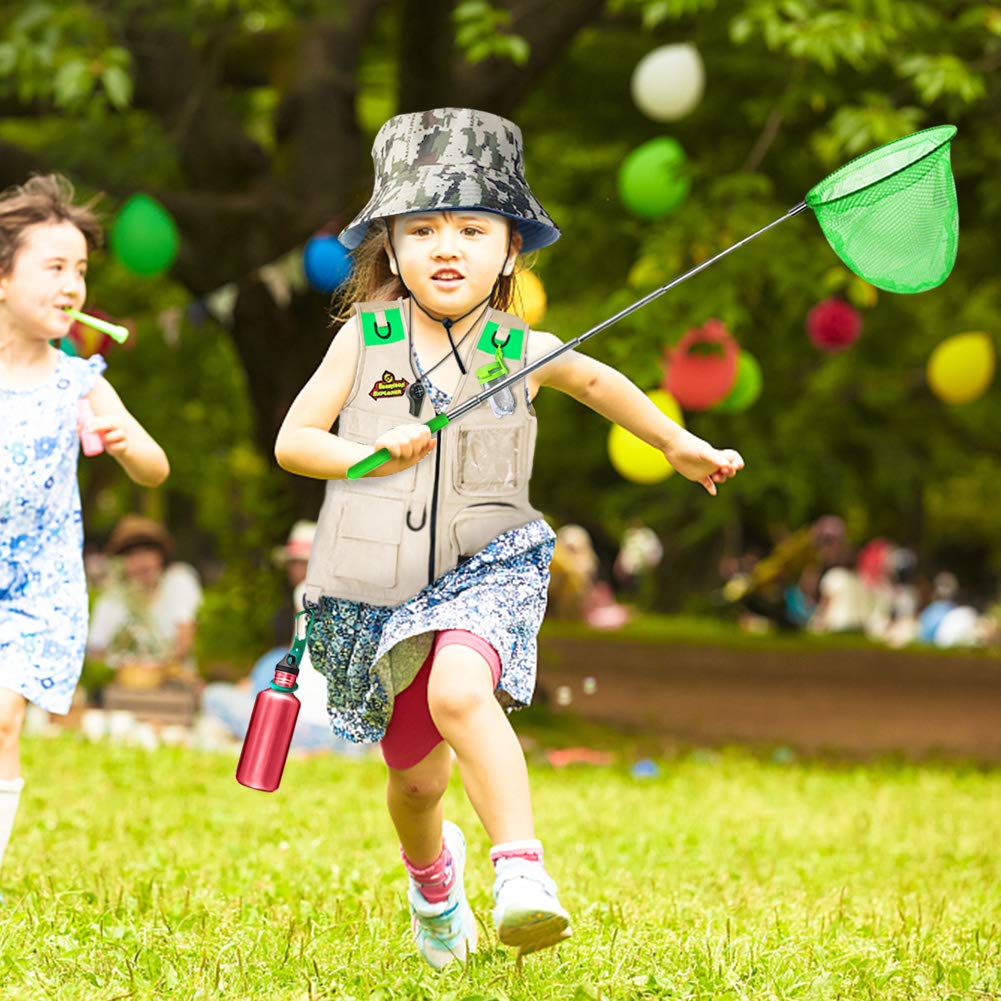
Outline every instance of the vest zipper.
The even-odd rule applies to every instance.
[[[428,567],[428,585],[433,584],[435,577],[437,506],[439,483],[440,460],[442,444],[442,431],[436,432],[437,442],[435,450],[435,464],[434,481],[431,501],[430,522],[430,541]]]

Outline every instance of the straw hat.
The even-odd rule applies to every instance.
[[[105,549],[108,556],[119,555],[129,549],[141,546],[152,546],[161,549],[166,559],[170,559],[173,553],[173,541],[167,529],[157,521],[134,514],[127,514],[117,523],[109,538]]]
[[[294,523],[284,546],[275,548],[272,552],[272,559],[277,565],[282,566],[292,560],[308,560],[317,527],[315,522],[306,520],[300,520]]]
[[[416,211],[470,209],[494,212],[513,219],[522,238],[521,252],[539,249],[558,240],[561,231],[534,196],[525,180],[522,135],[517,125],[495,114],[464,108],[443,108],[395,116],[382,126],[375,139],[372,152],[375,174],[374,191],[368,204],[340,234],[340,242],[350,250],[359,246],[373,220]]]

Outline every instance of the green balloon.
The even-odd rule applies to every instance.
[[[686,156],[679,143],[669,137],[659,137],[643,144],[631,152],[620,167],[618,183],[621,200],[628,210],[641,218],[650,219],[660,218],[675,209],[688,194],[690,182],[686,172]]]
[[[148,276],[159,274],[172,264],[177,255],[179,240],[178,230],[170,214],[153,198],[144,194],[137,194],[128,199],[116,217],[110,236],[111,248],[123,265],[135,273]]]
[[[743,350],[739,353],[737,372],[734,385],[729,394],[713,408],[718,411],[730,413],[739,413],[749,408],[760,396],[763,381],[760,367],[754,356]]]

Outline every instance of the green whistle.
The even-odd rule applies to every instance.
[[[119,344],[125,343],[130,333],[126,327],[108,322],[65,306],[64,311],[74,319],[91,327],[109,336]]]

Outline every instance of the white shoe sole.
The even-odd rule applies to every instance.
[[[500,942],[507,946],[517,948],[519,956],[557,945],[571,936],[569,916],[564,912],[548,910],[512,910],[506,912],[496,928]]]

